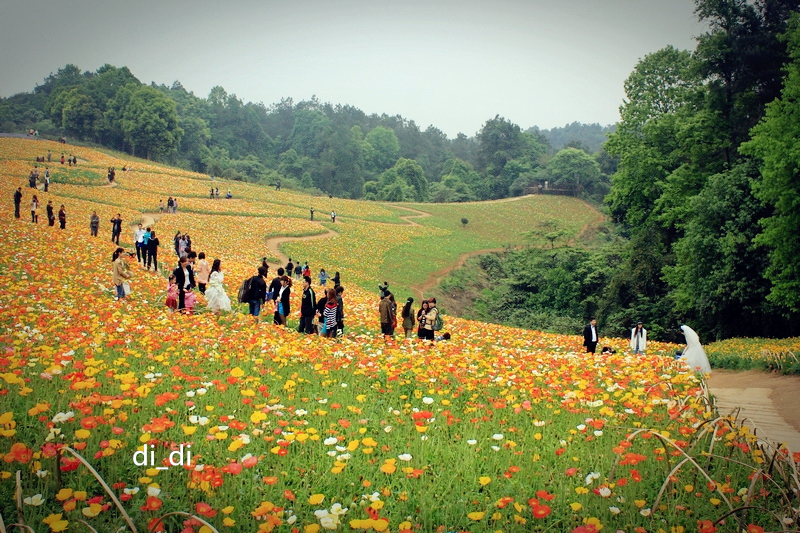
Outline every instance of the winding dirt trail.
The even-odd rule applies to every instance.
[[[329,229],[323,233],[314,235],[297,237],[287,236],[273,237],[266,239],[265,244],[271,255],[279,259],[282,264],[288,263],[289,259],[287,256],[280,251],[280,245],[287,242],[292,242],[314,240],[334,237],[339,235],[339,233]],[[320,227],[325,227],[320,224]]]

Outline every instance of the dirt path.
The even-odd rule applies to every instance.
[[[407,207],[392,204],[392,207],[412,212],[417,214],[411,215],[399,216],[400,219],[405,221],[408,225],[413,226],[421,227],[422,225],[411,219],[418,218],[423,218],[432,216],[432,214],[427,212]]]
[[[423,283],[411,287],[417,297],[423,298],[426,293],[437,286],[451,271],[462,267],[467,260],[471,257],[497,252],[505,251],[505,248],[490,248],[467,252],[460,255],[456,262],[428,275]]]
[[[279,250],[280,245],[286,242],[304,241],[334,237],[340,234],[332,230],[328,229],[325,233],[315,235],[298,237],[286,236],[268,238],[265,243],[267,248],[273,256],[279,259],[282,264],[288,263],[289,258]]]
[[[800,376],[788,376],[772,374],[753,370],[741,372],[714,369],[708,382],[710,392],[715,396],[718,409],[721,415],[727,415],[736,408],[741,408],[739,419],[752,428],[758,428],[757,434],[776,442],[785,442],[794,453],[800,451],[800,410],[797,406],[800,393]]]

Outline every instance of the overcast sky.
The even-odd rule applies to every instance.
[[[127,66],[141,82],[171,85],[176,80],[197,96],[207,97],[211,88],[220,85],[246,102],[262,102],[268,106],[288,96],[297,102],[316,95],[323,102],[352,105],[368,113],[401,115],[423,128],[434,125],[452,138],[460,131],[472,137],[486,121],[499,114],[525,129],[534,125],[547,129],[573,122],[612,124],[618,120],[618,109],[624,97],[623,84],[639,59],[668,45],[693,50],[696,37],[705,30],[694,14],[694,0],[229,0],[140,0],[129,2],[118,0],[0,0],[0,97],[30,91],[48,75],[70,62],[90,72],[107,63],[118,67]]]

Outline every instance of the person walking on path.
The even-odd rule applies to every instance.
[[[224,279],[224,275],[221,268],[221,259],[215,259],[211,268],[208,287],[205,293],[208,308],[215,314],[221,311],[231,311],[231,301],[224,289],[223,283]]]
[[[294,266],[295,266],[292,260],[292,258],[289,258],[287,264],[285,268],[286,275],[290,276],[293,274],[294,270]]]
[[[251,280],[249,292],[247,296],[249,307],[249,314],[253,316],[255,321],[258,322],[262,305],[266,298],[266,283],[264,279],[268,271],[262,266],[260,266],[257,271],[257,275],[252,278]]]
[[[14,200],[15,212],[15,218],[19,219],[21,215],[20,216],[20,211],[21,201],[23,196],[21,187],[18,187],[13,196]]]
[[[33,195],[31,203],[31,215],[33,223],[38,223],[38,213],[39,203],[37,195]]]
[[[300,320],[298,331],[301,333],[312,334],[314,331],[313,322],[316,315],[316,296],[314,291],[311,287],[311,277],[304,277],[302,284],[303,290],[301,299]]]
[[[46,207],[46,214],[48,222],[48,226],[52,227],[53,225],[54,227],[55,219],[55,215],[54,210],[51,199],[47,204]]]
[[[416,322],[415,319],[412,307],[414,300],[412,297],[409,297],[401,312],[401,317],[403,320],[402,324],[405,334],[405,339],[411,338],[413,331],[414,326]]]
[[[98,235],[100,221],[100,217],[98,216],[96,211],[94,211],[90,219],[90,230],[92,236],[97,237]]]
[[[154,266],[154,271],[158,273],[158,248],[160,244],[159,240],[156,235],[156,233],[154,230],[150,232],[150,237],[148,241],[146,252],[147,252],[147,262],[146,267],[149,272],[151,264]]]
[[[60,226],[60,229],[65,229],[67,220],[66,209],[65,211],[65,206],[62,204],[58,213],[58,218]]]
[[[119,245],[119,240],[122,229],[122,223],[123,221],[119,212],[115,217],[111,219],[112,227],[112,234],[111,241]]]
[[[126,296],[123,284],[127,280],[132,278],[132,274],[125,263],[124,254],[125,250],[119,246],[113,254],[112,258],[113,262],[112,275],[112,282],[115,286],[116,290],[117,302]]]
[[[647,340],[647,332],[640,320],[632,330],[630,342],[631,349],[634,355],[645,355]]]
[[[596,348],[599,341],[599,334],[597,328],[597,320],[593,317],[591,317],[590,322],[585,327],[583,333],[584,340],[583,344],[586,348],[586,353],[590,353],[594,354],[596,352]]]

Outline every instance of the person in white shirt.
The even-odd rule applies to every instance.
[[[140,265],[143,265],[143,261],[146,261],[146,252],[143,247],[144,245],[144,236],[146,232],[143,228],[142,224],[140,223],[137,230],[134,233],[134,237],[135,245],[136,249],[137,259]]]
[[[647,332],[640,320],[636,327],[632,329],[631,334],[630,344],[633,354],[638,355],[645,355],[645,353],[647,342]]]

